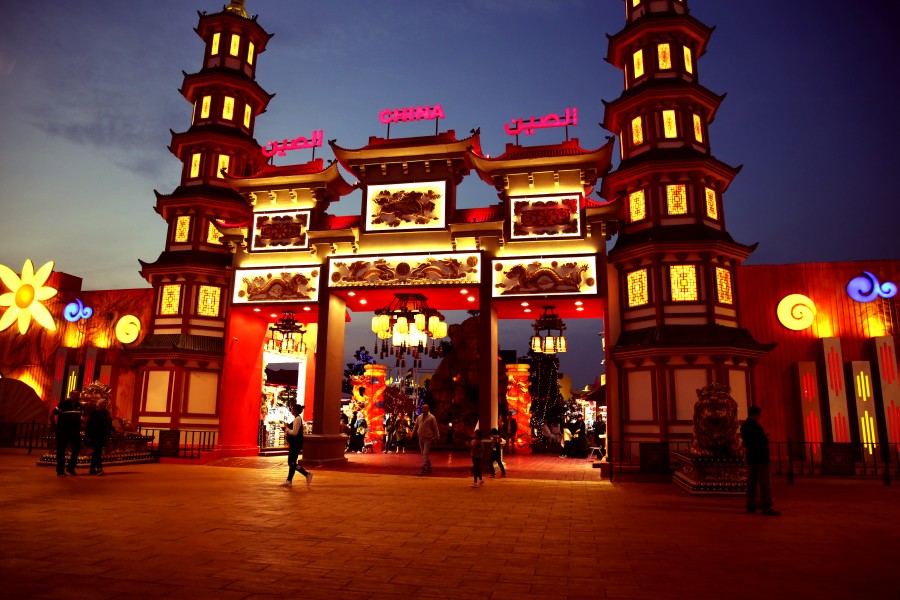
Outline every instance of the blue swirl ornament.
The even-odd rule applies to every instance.
[[[64,318],[68,321],[74,323],[82,319],[89,319],[93,314],[93,309],[84,305],[81,299],[76,299],[75,301],[68,304],[63,311]]]
[[[858,302],[865,303],[873,301],[879,296],[886,299],[896,296],[898,291],[898,286],[892,282],[886,282],[882,285],[879,281],[871,272],[863,271],[863,276],[859,276],[852,279],[847,286],[847,294],[854,300]]]

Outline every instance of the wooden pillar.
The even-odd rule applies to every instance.
[[[480,316],[479,349],[480,372],[479,381],[479,418],[480,428],[486,440],[490,428],[497,426],[498,410],[498,322],[496,309],[490,303],[489,289],[487,299],[482,292]]]

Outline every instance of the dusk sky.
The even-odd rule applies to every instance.
[[[167,150],[171,129],[179,133],[190,126],[191,107],[178,92],[185,72],[199,71],[204,47],[195,32],[198,11],[217,12],[225,4],[220,0],[91,1],[74,4],[45,0],[5,5],[0,35],[0,262],[19,272],[26,258],[83,278],[85,290],[149,287],[138,274],[138,259],[153,261],[165,247],[165,223],[154,211],[154,189],[169,194],[177,185],[181,166]],[[737,242],[760,245],[746,264],[763,264],[900,258],[897,236],[900,121],[897,114],[900,68],[900,39],[895,30],[900,10],[893,0],[821,2],[691,0],[691,15],[716,29],[698,67],[699,81],[715,93],[728,93],[710,129],[711,152],[723,162],[744,168],[724,196],[726,226]],[[260,145],[321,129],[341,146],[355,148],[386,132],[376,116],[384,108],[441,104],[446,115],[440,129],[454,129],[460,138],[480,126],[483,151],[497,156],[512,139],[503,130],[504,122],[578,107],[580,124],[569,132],[590,150],[605,143],[602,99],[614,100],[623,90],[622,73],[605,62],[607,37],[625,27],[623,0],[342,0],[338,1],[248,0],[247,8],[274,37],[259,58],[257,81],[275,97],[255,125]],[[460,188],[460,207],[486,206],[498,202],[495,191],[472,175]],[[393,126],[392,138],[433,133],[433,122]],[[560,142],[561,130],[548,130],[519,141],[530,145]],[[359,192],[332,207],[337,215],[359,212]],[[308,150],[277,159],[276,165],[307,161]],[[578,388],[594,379],[573,365]],[[586,327],[596,341],[599,322]],[[316,156],[333,158],[326,145]]]

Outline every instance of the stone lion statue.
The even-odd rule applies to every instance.
[[[732,458],[741,455],[742,449],[739,433],[739,425],[737,417],[738,407],[736,402],[730,395],[730,387],[717,382],[713,382],[696,391],[699,398],[694,407],[693,422],[694,432],[690,450],[692,455],[716,458]]]

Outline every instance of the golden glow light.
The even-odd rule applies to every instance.
[[[57,294],[57,290],[44,285],[52,273],[54,262],[50,261],[45,264],[35,273],[32,260],[27,259],[23,265],[21,279],[12,269],[0,264],[0,280],[10,291],[0,295],[0,307],[4,306],[8,307],[0,320],[0,331],[5,330],[17,321],[19,333],[24,335],[29,328],[32,318],[49,331],[55,331],[57,327],[49,311],[41,302],[48,300]]]
[[[626,282],[629,308],[643,305],[649,303],[648,284],[648,276],[646,268],[629,273],[626,278]]]
[[[667,204],[668,214],[672,215],[683,214],[687,214],[686,186],[682,184],[675,185],[667,185],[666,188]]]
[[[232,34],[230,44],[230,48],[229,53],[233,56],[238,56],[239,52],[240,44],[240,36],[237,34]]]
[[[215,226],[210,222],[208,226],[207,239],[207,243],[212,244],[217,244],[221,245],[221,239],[223,236]]]
[[[684,63],[686,72],[692,74],[693,72],[692,56],[691,49],[686,46],[683,47],[684,53]]]
[[[801,294],[791,294],[782,299],[779,303],[776,310],[777,317],[780,323],[786,328],[796,331],[800,331],[808,328],[814,323],[816,314],[816,308],[814,302],[806,296]]]
[[[176,221],[174,241],[180,243],[188,241],[191,216],[179,216]]]
[[[201,316],[216,317],[219,315],[221,288],[216,286],[201,285],[199,289],[197,313]]]
[[[644,190],[639,190],[629,194],[629,208],[631,221],[634,222],[642,220],[646,217],[646,202]]]
[[[670,271],[671,293],[673,301],[696,301],[698,297],[696,269],[695,265],[670,265]]]
[[[234,98],[227,96],[224,99],[222,117],[227,120],[232,120],[234,112]]]
[[[200,113],[201,118],[208,118],[210,113],[211,100],[211,96],[207,95],[202,98],[201,111],[201,115]]]
[[[632,138],[632,142],[634,145],[638,145],[642,144],[644,140],[643,137],[642,120],[640,116],[634,118],[631,122]]]
[[[255,51],[255,45],[251,40],[248,44],[247,64],[252,65],[254,61]]]
[[[667,43],[657,44],[659,68],[662,70],[667,70],[672,68],[671,59],[670,44]]]
[[[244,109],[244,116],[243,123],[244,127],[249,128],[251,119],[251,109],[249,104],[245,104]]]
[[[201,153],[194,153],[191,158],[190,178],[195,178],[199,176],[200,165],[201,157]]]
[[[211,55],[217,55],[219,51],[219,47],[221,34],[219,33],[215,33],[212,38],[211,51]]]
[[[160,315],[175,315],[179,313],[180,301],[180,296],[181,286],[176,284],[172,285],[165,285],[162,289],[162,297],[160,311]]]
[[[703,141],[702,122],[699,115],[695,114],[694,113],[693,118],[694,136],[696,141],[702,143]]]
[[[677,137],[677,127],[675,110],[663,110],[664,137],[669,138],[673,138]]]
[[[218,160],[218,165],[217,169],[216,174],[218,178],[224,178],[223,172],[228,172],[229,167],[230,163],[230,158],[228,155],[220,154]]]
[[[718,220],[717,201],[716,192],[712,189],[707,187],[705,188],[706,210],[708,218]]]
[[[133,315],[125,315],[118,320],[115,329],[115,333],[117,340],[123,344],[129,344],[137,340],[141,330],[141,324],[139,319]]]
[[[633,64],[634,78],[638,78],[644,75],[643,50],[637,50],[633,55]]]
[[[717,294],[719,303],[724,304],[733,304],[733,298],[731,278],[731,274],[728,269],[717,267],[716,270]]]

